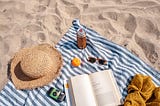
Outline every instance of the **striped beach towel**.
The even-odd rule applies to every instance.
[[[51,87],[55,87],[64,91],[63,82],[63,80],[67,79],[70,77],[78,75],[88,73],[86,74],[92,73],[97,71],[101,71],[107,69],[112,69],[114,75],[123,98],[124,100],[127,94],[127,87],[134,75],[138,73],[151,76],[152,80],[153,78],[154,83],[160,86],[160,72],[159,72],[152,68],[137,57],[130,53],[129,51],[122,47],[116,44],[105,39],[95,31],[84,26],[79,23],[79,20],[75,19],[73,22],[73,26],[66,33],[60,41],[56,46],[56,47],[61,53],[63,57],[63,65],[60,76],[55,80],[51,83],[46,86],[37,88],[32,90],[16,90],[15,87],[11,81],[8,81],[8,82],[5,86],[0,93],[0,106],[66,106],[66,101],[59,103],[53,100],[46,95],[46,93],[49,89]],[[87,46],[86,48],[82,50],[77,48],[76,37],[76,31],[79,27],[83,28],[86,32],[87,38]],[[86,60],[90,56],[92,56],[106,59],[109,63],[106,65],[101,65],[94,63],[90,63]],[[70,62],[73,58],[74,57],[79,57],[82,61],[82,63],[80,67],[72,67]]]

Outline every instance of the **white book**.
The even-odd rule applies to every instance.
[[[70,105],[73,106],[116,106],[121,105],[121,100],[122,96],[117,85],[116,81],[112,72],[112,70],[103,70],[105,71],[101,71],[89,74],[85,74],[72,77],[67,81],[68,83],[68,88],[69,86],[68,93],[70,95],[66,97],[68,97],[70,101]]]

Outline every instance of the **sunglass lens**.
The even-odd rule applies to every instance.
[[[103,65],[106,64],[106,60],[99,59],[99,61],[98,59],[99,64]]]
[[[89,57],[88,61],[92,63],[96,62],[96,58]]]

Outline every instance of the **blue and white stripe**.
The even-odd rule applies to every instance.
[[[46,94],[47,90],[51,87],[56,87],[64,91],[63,84],[63,80],[73,76],[82,74],[87,73],[87,74],[107,69],[112,69],[121,93],[123,97],[123,99],[126,97],[127,93],[127,87],[130,81],[135,74],[140,73],[145,75],[149,75],[158,86],[160,86],[160,73],[156,70],[149,66],[137,57],[130,53],[129,51],[122,47],[118,45],[103,38],[103,37],[93,30],[86,27],[80,24],[79,20],[75,19],[72,24],[74,24],[73,25],[64,36],[61,40],[56,46],[56,47],[61,53],[63,57],[63,65],[60,76],[55,80],[53,82],[46,86],[37,88],[32,90],[16,90],[12,82],[8,80],[8,82],[4,88],[0,93],[0,106],[45,106],[43,105],[52,106],[64,106],[66,105],[66,101],[59,103],[49,98]],[[86,31],[87,35],[87,46],[86,48],[82,50],[77,48],[76,43],[76,31],[79,27],[83,28]],[[87,57],[92,56],[106,59],[109,63],[106,65],[100,65],[97,63],[92,64],[92,63],[87,62]],[[72,67],[70,63],[73,57],[77,57],[81,58],[83,64],[79,67]]]

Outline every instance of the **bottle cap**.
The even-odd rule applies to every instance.
[[[85,36],[85,31],[81,28],[80,27],[77,31],[77,35],[80,36]]]

